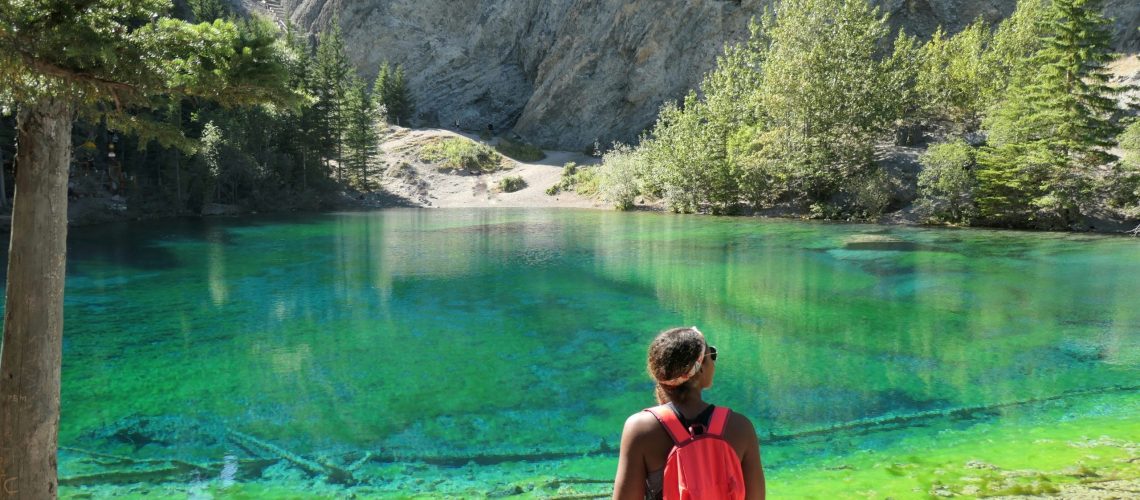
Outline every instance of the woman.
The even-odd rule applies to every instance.
[[[687,428],[708,428],[714,406],[702,400],[702,391],[712,386],[716,366],[717,352],[715,347],[708,345],[702,333],[695,327],[669,329],[659,334],[649,346],[647,368],[656,383],[656,396],[659,403],[667,404]],[[614,487],[613,500],[661,499],[662,495],[663,472],[674,442],[669,433],[652,413],[643,410],[626,419],[622,434],[619,462]],[[757,435],[751,422],[744,415],[729,413],[722,435],[739,458],[744,480],[745,496],[748,500],[763,499],[766,493]]]

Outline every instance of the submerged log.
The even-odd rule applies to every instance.
[[[1072,391],[1054,396],[991,404],[932,410],[903,415],[894,415],[862,419],[829,426],[803,430],[784,434],[769,434],[764,440],[770,442],[780,442],[850,430],[868,432],[886,427],[910,425],[917,421],[928,420],[939,418],[968,418],[977,413],[991,414],[1000,409],[1054,401],[1077,396],[1084,396],[1117,392],[1134,392],[1140,390],[1140,386],[1113,386],[1111,387]]]
[[[257,455],[263,455],[267,454],[286,461],[294,465],[311,476],[325,476],[330,483],[351,485],[358,482],[351,472],[340,467],[320,460],[310,460],[273,444],[234,430],[228,430],[227,437],[237,445]]]

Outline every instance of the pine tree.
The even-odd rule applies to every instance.
[[[990,144],[978,154],[979,207],[982,216],[998,223],[1016,225],[1027,222],[1038,227],[1068,227],[1074,222],[1093,191],[1099,167],[1116,159],[1109,151],[1121,129],[1113,119],[1117,111],[1113,95],[1120,91],[1107,85],[1108,75],[1105,67],[1112,57],[1110,46],[1111,37],[1098,0],[1053,0],[1049,8],[1049,18],[1043,25],[1040,46],[1030,58],[1027,66],[1039,69],[1019,74],[1006,90],[1004,98],[985,121]]]
[[[392,85],[391,81],[393,77],[391,67],[386,60],[380,65],[377,75],[373,84],[371,93],[373,102],[373,108],[381,115],[381,119],[386,123],[393,123],[390,117],[389,98],[387,94],[389,93]]]
[[[362,189],[368,189],[369,183],[370,167],[376,155],[379,144],[379,140],[376,128],[376,116],[373,101],[367,93],[364,81],[355,77],[349,87],[344,106],[346,123],[344,140],[345,146],[345,165],[356,184]]]
[[[410,120],[414,113],[414,102],[410,94],[404,70],[402,65],[391,66],[386,60],[380,67],[373,86],[374,106],[377,110],[383,110],[385,122],[408,126]]]
[[[388,100],[387,104],[390,104],[390,115],[394,118],[397,125],[409,125],[414,112],[414,102],[410,94],[403,65],[397,65],[393,76],[388,94]]]
[[[18,139],[16,193],[12,215],[0,379],[0,420],[0,468],[6,492],[29,498],[53,498],[58,494],[56,468],[60,394],[60,373],[67,222],[67,180],[71,149],[71,126],[74,113],[108,120],[113,126],[170,142],[188,142],[159,124],[142,120],[126,111],[153,106],[162,95],[203,97],[238,104],[284,98],[287,93],[280,86],[264,84],[283,80],[281,59],[273,49],[275,41],[244,39],[235,25],[223,21],[194,25],[167,17],[171,3],[161,0],[41,0],[34,2],[4,2],[0,12],[0,96],[17,103]]]
[[[211,22],[217,19],[226,19],[231,13],[227,4],[223,3],[223,0],[188,0],[187,3],[196,22]]]
[[[323,159],[327,170],[335,161],[337,180],[343,180],[343,170],[341,166],[343,151],[341,140],[345,127],[342,108],[349,83],[349,77],[352,69],[348,61],[338,21],[334,20],[332,29],[321,34],[317,50],[310,88],[315,98],[312,109],[317,142],[317,155]]]
[[[1086,176],[1088,169],[1116,159],[1106,150],[1114,145],[1121,128],[1113,118],[1117,111],[1115,97],[1119,90],[1107,84],[1110,77],[1106,65],[1112,61],[1110,21],[1102,15],[1102,0],[1053,0],[1051,7],[1054,16],[1049,25],[1052,35],[1046,38],[1044,48],[1037,53],[1034,60],[1041,69],[1039,79],[1030,89],[1030,93],[1043,99],[1038,103],[1037,116],[1033,117],[1051,135],[1050,148],[1060,155],[1069,159],[1078,170],[1077,175]]]

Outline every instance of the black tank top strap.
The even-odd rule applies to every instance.
[[[684,427],[689,430],[690,434],[694,436],[705,433],[709,427],[709,424],[715,405],[710,404],[699,414],[691,420],[687,419],[671,401],[668,406],[677,416]]]

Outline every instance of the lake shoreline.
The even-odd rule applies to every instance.
[[[411,129],[391,126],[381,147],[379,162],[389,168],[371,179],[377,190],[363,191],[349,189],[331,193],[303,195],[304,199],[285,200],[276,206],[259,209],[225,204],[206,204],[200,213],[172,210],[153,200],[141,200],[136,204],[126,197],[96,188],[76,189],[81,195],[69,195],[68,214],[69,226],[74,227],[138,220],[152,220],[173,217],[235,217],[264,214],[283,215],[287,214],[308,215],[347,211],[363,211],[393,208],[438,208],[611,209],[599,199],[564,190],[555,195],[546,194],[547,189],[561,182],[564,165],[571,162],[581,166],[597,166],[601,158],[583,153],[547,150],[543,159],[527,162],[503,157],[503,169],[490,173],[453,172],[441,171],[440,165],[419,159],[420,149],[436,140],[465,139],[490,147],[495,142],[470,133],[445,129]],[[735,214],[730,217],[784,220],[811,220],[836,223],[875,224],[887,226],[909,226],[1120,235],[1140,235],[1140,220],[1122,220],[1109,217],[1105,214],[1083,216],[1080,222],[1067,230],[926,224],[911,204],[872,220],[814,219],[798,207],[780,206]],[[916,155],[906,147],[897,151],[885,151],[883,160],[894,168],[913,169]],[[662,201],[638,198],[631,210],[641,212],[669,212]],[[497,184],[507,176],[524,178],[525,188],[509,193],[497,189]],[[11,213],[0,213],[0,232],[10,231]],[[72,184],[83,186],[82,178],[72,178]]]

